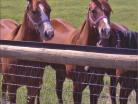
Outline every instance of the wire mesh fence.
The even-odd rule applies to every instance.
[[[63,87],[62,97],[63,101],[64,104],[74,104],[73,96],[73,92],[76,87],[76,94],[74,99],[79,99],[79,95],[82,90],[82,104],[90,104],[90,102],[94,104],[94,98],[98,97],[98,101],[97,104],[112,104],[111,102],[111,98],[115,98],[117,103],[118,104],[120,104],[120,98],[124,100],[128,99],[127,104],[136,104],[136,95],[138,90],[137,85],[138,77],[136,76],[122,76],[118,77],[114,75],[109,75],[102,73],[98,73],[94,71],[90,71],[93,69],[87,69],[86,71],[86,67],[82,67],[85,69],[75,70],[69,74],[75,76],[68,78],[66,76],[66,80],[58,79],[57,84],[58,85],[62,84],[59,82],[64,82]],[[35,66],[31,66],[28,64],[27,66],[23,65],[19,65],[11,64],[8,66],[10,67],[12,71],[5,72],[0,74],[1,89],[0,90],[0,101],[6,102],[8,104],[9,99],[10,100],[14,100],[15,95],[17,96],[16,100],[18,104],[24,104],[29,101],[30,98],[35,98],[35,103],[37,103],[40,99],[40,104],[57,104],[58,102],[58,98],[56,94],[56,92],[61,92],[61,89],[57,89],[56,86],[56,79],[59,77],[56,77],[58,70],[61,74],[65,73],[65,69],[60,69],[56,70],[56,71],[49,66],[47,67]],[[117,86],[114,86],[110,85],[111,80],[110,78],[112,77],[125,79],[125,81],[117,84]],[[114,96],[110,95],[110,88],[112,87],[117,89],[116,94],[116,96]],[[8,90],[6,93],[2,88],[2,84],[4,84],[8,86]],[[120,96],[120,89],[127,90],[124,92],[124,96]],[[1,81],[5,78],[3,77],[6,76],[8,81]],[[120,83],[125,83],[129,86],[121,86],[122,84]],[[100,93],[96,92],[100,89],[97,88],[102,88],[101,92]],[[126,96],[128,92],[130,92],[128,98]],[[8,65],[5,63],[0,63],[3,65]],[[18,88],[16,93],[16,88]],[[39,94],[38,96],[39,92],[40,90],[40,96]],[[42,73],[40,73],[41,71],[42,69]],[[32,94],[27,94],[30,93]],[[4,104],[6,103],[1,103]]]

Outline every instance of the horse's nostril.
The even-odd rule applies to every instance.
[[[54,31],[45,31],[44,36],[45,34],[45,39],[47,40],[52,39],[54,35]]]
[[[44,34],[47,39],[49,37],[47,33],[47,32],[46,30]]]
[[[110,31],[109,29],[105,29],[105,28],[101,30],[102,33],[106,35],[108,35]]]
[[[48,31],[47,33],[50,39],[51,38],[54,36],[54,31]]]
[[[106,30],[107,29],[102,29],[102,33],[103,31],[105,34]]]

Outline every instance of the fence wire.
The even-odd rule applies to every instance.
[[[29,97],[30,98],[35,98],[35,102],[37,104],[38,97],[40,100],[40,104],[57,104],[58,102],[58,98],[55,92],[59,92],[64,91],[62,92],[63,102],[65,104],[74,104],[73,95],[73,84],[77,84],[78,89],[74,93],[78,94],[75,96],[77,97],[79,93],[79,89],[83,88],[84,86],[84,90],[82,93],[82,104],[90,104],[90,96],[97,97],[98,97],[98,103],[96,104],[112,104],[111,102],[111,98],[115,98],[117,102],[117,104],[121,104],[119,99],[126,100],[128,99],[128,104],[136,104],[136,95],[138,92],[137,84],[138,80],[138,77],[133,76],[120,76],[110,75],[103,73],[98,73],[94,71],[92,71],[86,70],[83,66],[84,69],[76,70],[72,71],[70,75],[74,76],[70,79],[66,77],[66,80],[58,79],[57,85],[61,84],[59,83],[64,81],[63,90],[59,89],[56,89],[56,81],[57,77],[56,76],[56,72],[60,71],[61,74],[65,74],[65,69],[60,69],[56,70],[56,71],[49,66],[47,67],[33,66],[27,65],[19,65],[11,64],[9,65],[5,63],[1,63],[1,65],[8,66],[11,68],[13,72],[9,71],[1,73],[0,76],[1,87],[0,91],[1,95],[0,96],[0,101],[8,102],[10,100],[10,96],[17,96],[16,100],[18,104],[25,104]],[[121,79],[120,78],[125,80],[125,82],[121,82],[116,85],[118,86],[114,86],[110,85],[111,79],[109,78],[113,77],[117,79]],[[31,91],[34,91],[38,89],[40,89],[40,96],[31,95],[31,94],[27,96],[28,89],[34,89]],[[127,91],[131,91],[131,92],[128,97],[124,96],[120,96],[120,89]],[[110,90],[110,88],[116,88],[116,96],[113,96],[109,94]],[[8,86],[8,91],[6,92],[2,90],[2,84],[4,84]],[[10,90],[11,85],[12,86],[20,87],[17,89],[17,93],[14,91]],[[96,93],[96,89],[97,90],[102,87],[102,91],[100,93]],[[4,78],[5,75],[6,77],[7,75],[8,81],[2,82]],[[126,83],[127,86],[121,86],[122,84],[120,83]],[[42,75],[37,74],[42,70],[43,74],[39,73]],[[3,95],[7,95],[4,98]],[[95,103],[93,102],[91,101],[91,103]],[[13,67],[15,70],[12,69]],[[126,93],[127,95],[127,92],[123,92]],[[32,71],[27,71],[30,70]],[[37,91],[36,94],[38,93]],[[90,93],[93,92],[95,93]]]

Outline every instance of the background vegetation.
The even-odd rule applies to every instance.
[[[87,11],[88,4],[90,0],[48,0],[49,3],[52,9],[51,16],[53,18],[62,18],[66,20],[71,22],[74,26],[79,27],[83,22],[85,18]],[[136,31],[138,31],[138,8],[137,10],[138,5],[138,1],[134,0],[109,0],[109,4],[110,3],[113,10],[113,12],[111,18],[112,21],[117,22],[123,24],[129,28],[130,29]],[[26,0],[0,0],[0,18],[8,18],[16,20],[19,23],[21,23],[23,18],[24,11],[26,6]],[[55,72],[53,69],[52,71],[50,67],[45,71],[45,74],[43,78],[44,79],[44,83],[43,87],[41,91],[41,104],[56,104],[57,102],[57,98],[54,90],[55,86]],[[63,97],[65,101],[67,100],[68,102],[65,102],[65,104],[69,104],[73,103],[68,101],[72,101],[72,83],[70,80],[66,80],[66,82],[64,88],[64,93]],[[101,95],[101,99],[99,100],[99,104],[105,104],[110,103],[110,98],[109,100],[108,94],[109,90],[108,87],[105,86],[105,87],[102,94]],[[26,89],[27,88],[23,87],[22,88],[18,90],[17,104],[25,104],[25,97],[22,96],[26,94]],[[83,103],[85,104],[89,104],[89,91],[90,90],[86,89],[83,95]],[[137,104],[133,101],[135,100],[134,97],[130,97],[130,104]],[[107,79],[107,86],[109,82]],[[3,77],[0,77],[0,81],[2,78]],[[1,92],[1,87],[0,89],[0,94]],[[107,102],[107,98],[108,100],[109,102]],[[1,95],[0,97],[1,99]]]

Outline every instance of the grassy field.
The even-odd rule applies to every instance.
[[[71,22],[74,26],[79,27],[83,22],[86,16],[87,11],[87,7],[90,0],[48,0],[49,3],[52,9],[51,16],[53,18],[62,18]],[[113,10],[112,17],[111,15],[111,20],[125,25],[131,29],[131,30],[138,31],[138,8],[137,10],[138,5],[138,1],[134,0],[127,0],[129,1],[123,0],[109,0],[110,3]],[[19,23],[21,23],[23,18],[24,11],[26,6],[26,0],[0,0],[0,18],[10,18],[15,20]],[[44,83],[41,92],[41,104],[56,104],[57,102],[57,98],[54,90],[55,86],[55,71],[48,67],[43,78],[44,79]],[[67,100],[68,102],[65,102],[65,104],[72,104],[72,102],[69,102],[70,101],[72,101],[72,83],[70,80],[66,80],[64,88],[64,100]],[[26,94],[26,89],[27,88],[23,87],[22,88],[18,90],[17,104],[24,104],[25,98],[21,96]],[[109,90],[108,87],[105,87],[101,95],[101,99],[99,102],[99,104],[107,104],[106,100],[107,94]],[[89,92],[88,88],[83,92],[86,93],[83,97],[83,103],[85,104],[89,104]],[[136,104],[133,97],[129,97],[131,98],[130,102],[131,100],[130,104]],[[0,94],[1,92],[1,87],[0,89]],[[71,92],[67,92],[67,90],[69,91]],[[2,78],[0,77],[1,78],[0,81]],[[1,95],[0,97],[1,99]]]
[[[88,4],[90,0],[54,0],[48,0],[49,3],[52,9],[52,18],[62,18],[69,21],[76,26],[79,27],[83,21],[86,15]],[[112,16],[111,20],[117,22],[118,22],[125,25],[131,29],[137,31],[138,29],[138,8],[137,10],[138,5],[138,1],[136,0],[128,0],[130,1],[122,0],[109,0],[110,3],[113,10]],[[26,8],[26,0],[0,0],[0,18],[10,18],[15,20],[21,23],[23,17],[25,6]]]

